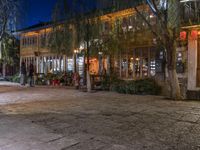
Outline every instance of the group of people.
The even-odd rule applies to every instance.
[[[28,70],[25,63],[26,62],[22,62],[20,70],[20,83],[23,87],[24,86],[28,83],[30,87],[33,87],[34,83],[34,67],[32,63],[30,65],[28,68]],[[79,73],[76,72],[72,74],[72,78],[73,84],[76,88],[77,89],[81,88],[80,87],[83,83],[82,79],[83,81],[82,77],[81,79]]]
[[[33,78],[34,74],[34,67],[32,63],[30,65],[27,71],[25,62],[22,62],[20,70],[20,76],[21,74],[20,79],[20,84],[23,86],[25,86],[28,80],[28,83],[31,88],[32,86],[33,88],[34,80]]]

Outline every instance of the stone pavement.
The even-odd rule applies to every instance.
[[[38,87],[32,88],[14,87],[10,87],[6,90],[1,90],[6,87],[0,86],[0,99],[0,150],[200,150],[200,102],[196,101],[172,101],[163,99],[163,97],[153,96],[124,95],[110,92],[85,93],[65,88],[58,88]]]
[[[18,83],[11,82],[5,81],[0,81],[0,86],[20,86],[20,84]]]

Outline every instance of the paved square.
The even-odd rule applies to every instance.
[[[111,92],[106,92],[86,93],[77,91],[72,89],[44,87],[24,88],[15,86],[11,87],[0,86],[0,150],[200,150],[200,102],[196,101],[176,101],[164,100],[163,97],[155,96],[124,95]]]

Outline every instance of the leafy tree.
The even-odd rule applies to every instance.
[[[52,31],[49,36],[48,43],[48,47],[52,50],[50,51],[55,52],[59,54],[65,54],[69,55],[72,54],[72,40],[73,36],[72,29],[70,29],[69,25],[66,24],[60,27],[58,26],[54,26]]]
[[[166,57],[165,58],[166,65],[168,78],[167,83],[169,83],[170,91],[170,97],[174,99],[182,99],[179,83],[176,71],[176,56],[177,40],[179,36],[180,26],[180,0],[145,0],[147,1],[141,0],[136,1],[130,0],[126,1],[118,0],[113,0],[111,4],[110,4],[114,10],[118,10],[123,8],[127,8],[134,7],[136,14],[137,21],[133,23],[137,27],[133,31],[123,30],[123,32],[119,31],[124,27],[120,27],[118,23],[113,28],[119,30],[113,30],[109,33],[107,38],[104,43],[104,45],[109,51],[112,54],[121,49],[127,49],[121,47],[122,45],[126,47],[130,43],[134,43],[139,44],[142,42],[152,42],[153,38],[157,39],[155,40],[156,44],[160,47],[160,46],[164,48]],[[144,27],[143,29],[138,29],[137,23],[138,21],[142,21],[148,28]],[[151,17],[156,18],[157,24],[152,24],[152,20],[147,10],[151,10],[152,14]],[[140,35],[144,35],[145,33],[145,37]],[[143,25],[141,23],[141,28]],[[124,28],[127,29],[127,27]]]
[[[6,70],[5,69],[7,65],[12,66],[16,66],[14,65],[19,64],[19,41],[14,37],[7,34],[6,34],[2,40],[2,59],[0,61],[1,64],[3,64],[3,71],[2,71],[5,76],[6,72],[5,74]]]
[[[13,18],[15,15],[17,7],[17,1],[9,0],[0,0],[0,41],[2,40],[4,35],[10,24],[11,23],[12,23],[14,18]]]
[[[4,55],[2,55],[2,48],[3,44],[5,48],[5,44],[7,44],[6,39],[4,41],[4,38],[6,38],[7,34],[14,29],[16,24],[18,11],[20,6],[20,1],[18,0],[12,1],[14,0],[0,0],[0,58],[3,64],[3,76],[5,76],[5,67],[8,62],[5,61],[8,59],[3,57],[7,56],[5,51],[4,50]]]
[[[158,43],[160,45],[165,49],[166,54],[166,58],[168,77],[168,81],[170,89],[170,95],[172,99],[182,99],[179,83],[176,71],[176,56],[177,40],[179,35],[180,25],[180,9],[179,11],[180,5],[180,1],[176,0],[147,0],[148,7],[150,8],[157,20],[157,23],[156,27],[152,26],[149,19],[148,21],[143,13],[147,10],[140,10],[136,7],[134,7],[135,11],[138,13],[142,20],[146,21],[145,22],[148,26],[154,36],[155,36]]]
[[[53,15],[55,19],[54,18],[56,24],[55,25],[57,29],[54,38],[50,41],[52,42],[52,46],[56,48],[55,50],[58,52],[63,49],[61,49],[61,47],[67,51],[68,52],[73,53],[74,48],[75,49],[79,49],[82,44],[84,43],[85,54],[87,63],[87,65],[85,68],[87,73],[86,77],[87,83],[87,90],[91,92],[91,81],[89,71],[90,70],[89,66],[90,62],[89,62],[91,54],[93,52],[91,49],[95,50],[94,46],[96,47],[97,40],[101,29],[99,25],[100,20],[98,16],[99,16],[100,11],[98,11],[98,9],[91,10],[86,2],[88,1],[77,0],[73,0],[71,6],[69,6],[69,2],[66,0],[58,0],[58,2],[55,8],[54,13]],[[63,22],[61,23],[65,25],[58,25],[58,22]],[[64,30],[67,32],[62,32]]]

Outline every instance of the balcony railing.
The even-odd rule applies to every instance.
[[[200,1],[198,0],[191,0],[187,1],[189,0],[185,1],[183,0],[181,4],[181,24],[184,25],[190,25],[199,24],[200,22]]]

